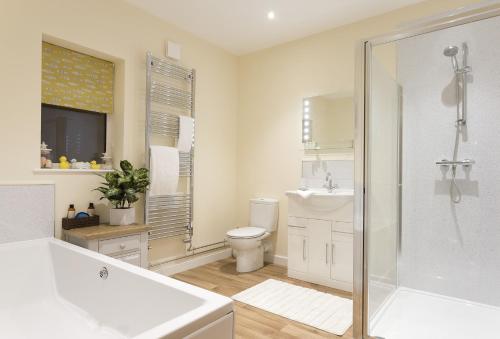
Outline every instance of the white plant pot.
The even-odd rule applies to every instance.
[[[129,225],[135,223],[135,210],[134,206],[126,209],[118,209],[114,208],[110,209],[109,220],[109,224],[112,225]]]

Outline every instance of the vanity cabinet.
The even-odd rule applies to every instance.
[[[100,253],[143,268],[148,268],[148,232],[151,226],[143,225],[111,226],[106,225],[99,225],[68,230],[64,230],[64,240],[74,244]]]
[[[353,206],[352,199],[331,211],[327,211],[323,208],[316,210],[315,205],[305,206],[302,198],[289,197],[288,236],[288,276],[294,278],[327,286],[351,292],[353,279],[353,227],[352,216]]]

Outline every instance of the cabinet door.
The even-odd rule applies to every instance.
[[[331,278],[337,280],[352,283],[353,279],[353,234],[334,232],[332,234],[333,241],[332,244],[332,251],[331,255],[332,257]]]
[[[301,272],[307,272],[308,264],[307,266],[308,252],[308,241],[307,236],[296,231],[294,227],[289,227],[288,244],[288,267],[289,269]]]
[[[309,272],[317,276],[330,277],[330,255],[331,249],[332,221],[315,219],[309,219],[308,228],[308,236],[310,241],[309,256]]]

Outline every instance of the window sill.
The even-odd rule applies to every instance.
[[[95,174],[112,172],[115,170],[97,169],[58,169],[60,168],[54,169],[49,169],[34,169],[33,172],[35,174]]]

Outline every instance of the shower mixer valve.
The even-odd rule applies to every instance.
[[[444,159],[440,161],[437,161],[436,163],[437,165],[444,166],[455,166],[459,165],[464,167],[468,167],[476,163],[475,162],[475,161],[471,159],[458,160],[458,161]]]

